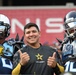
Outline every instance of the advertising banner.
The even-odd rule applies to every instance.
[[[62,40],[63,40],[64,36],[64,29],[63,27],[64,17],[66,14],[67,13],[72,10],[76,10],[76,9],[73,9],[59,8],[60,9],[56,8],[52,9],[54,8],[45,9],[47,8],[43,9],[38,9],[34,8],[36,9],[31,8],[33,9],[29,9],[23,8],[25,9],[0,9],[0,14],[4,14],[10,18],[11,24],[11,33],[9,37],[10,38],[15,38],[16,34],[18,33],[21,39],[22,35],[23,37],[23,33],[24,25],[25,25],[30,22],[32,22],[36,23],[39,27],[41,31],[41,37],[40,42],[42,43],[46,43],[47,41],[50,45],[51,44],[56,41],[57,41],[56,38],[58,38]]]

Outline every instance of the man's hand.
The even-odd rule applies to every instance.
[[[54,52],[52,57],[50,56],[47,61],[47,65],[53,68],[55,68],[57,63],[56,60],[56,52]]]
[[[18,51],[20,55],[20,64],[22,65],[26,65],[26,64],[30,59],[30,57],[26,52],[22,53],[21,50]]]

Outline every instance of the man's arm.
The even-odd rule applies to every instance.
[[[13,69],[12,74],[13,75],[19,75],[21,67],[20,63],[16,66],[17,67]]]
[[[49,57],[47,62],[48,66],[53,68],[56,75],[60,75],[59,74],[64,72],[64,66],[63,66],[57,62],[59,60],[57,59],[56,61],[56,56],[57,58],[56,54],[57,55],[55,51],[52,56]]]
[[[61,73],[65,72],[64,71],[64,67],[60,65],[57,63],[57,65]]]
[[[19,75],[21,67],[20,62],[19,64],[19,60],[20,60],[18,51],[14,54],[13,59],[13,66],[12,75]]]

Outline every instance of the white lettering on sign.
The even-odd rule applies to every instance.
[[[17,19],[12,19],[11,22],[12,26],[11,24],[11,31],[13,34],[16,33],[16,26],[20,28],[22,31],[24,27],[24,25],[20,23]]]
[[[36,23],[38,26],[40,30],[40,19],[38,18],[36,18]],[[26,24],[30,22],[31,22],[30,19],[31,18],[26,18],[25,22]]]
[[[24,26],[21,22],[16,19],[12,19],[11,22],[11,33],[14,34],[16,33],[16,28],[19,27],[21,31],[22,30],[23,32]],[[36,20],[36,23],[38,26],[40,30],[40,19],[38,17]],[[27,17],[25,25],[26,24],[28,23],[31,22],[29,18],[28,19]]]
[[[48,28],[46,29],[46,33],[59,33],[63,32],[64,29],[62,23],[59,22],[63,22],[63,19],[61,18],[48,18],[45,22],[45,23]],[[56,28],[57,27],[59,28]]]
[[[45,20],[45,24],[43,24],[47,26],[46,27],[45,29],[46,33],[60,33],[64,31],[63,24],[62,26],[63,19],[61,18],[49,18]],[[16,33],[16,29],[19,28],[20,28],[21,31],[23,31],[24,27],[24,25],[30,22],[31,22],[30,18],[26,18],[25,20],[25,24],[22,24],[18,19],[14,18],[12,19],[11,20],[11,33],[14,34]],[[39,18],[35,18],[37,19],[35,20],[37,25],[38,25],[38,26],[41,31],[41,21],[43,21]],[[45,26],[42,25],[42,27],[45,27]]]

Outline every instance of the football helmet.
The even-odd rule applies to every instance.
[[[69,14],[68,12],[64,18],[64,27],[66,34],[66,36],[72,36],[72,38],[75,34],[76,30],[76,11],[70,11]]]
[[[10,27],[10,22],[7,16],[6,16],[2,14],[0,14],[0,39],[8,37],[10,34],[10,29],[11,25]]]

